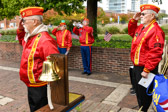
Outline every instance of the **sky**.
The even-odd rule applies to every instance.
[[[149,4],[152,4],[157,6],[160,7],[160,10],[166,10],[166,14],[168,14],[168,0],[162,0],[162,4],[157,5],[159,4],[157,3],[153,3],[152,0],[149,0]]]

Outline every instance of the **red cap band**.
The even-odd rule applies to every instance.
[[[145,10],[152,10],[156,12],[157,14],[160,10],[160,8],[154,5],[148,4],[144,4],[140,6],[140,8],[141,12]]]
[[[20,10],[20,14],[22,17],[22,18],[35,15],[43,15],[43,13],[44,9],[41,7],[28,7]]]

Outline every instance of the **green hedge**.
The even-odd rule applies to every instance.
[[[168,28],[167,28],[163,26],[161,27],[165,34],[168,34]]]
[[[123,29],[123,32],[126,34],[128,34],[128,27],[127,27]]]
[[[16,35],[16,29],[12,29],[8,30],[0,30],[0,34],[5,35]]]
[[[93,46],[107,48],[130,48],[131,46],[131,38],[127,35],[122,35],[124,36],[120,35],[116,36],[118,35],[114,36],[113,36],[111,40],[109,41],[111,42],[108,42],[104,41],[103,36],[98,36],[100,37],[96,40],[95,41],[93,45]],[[4,35],[0,37],[0,41],[9,42],[18,42],[18,40],[15,40],[16,36],[17,35]],[[78,46],[80,45],[79,40],[75,39],[72,39],[72,43],[74,46]],[[55,39],[57,38],[51,34],[51,36]],[[122,39],[121,37],[123,37],[123,41]],[[130,39],[127,39],[128,38]]]
[[[124,28],[122,28],[118,29],[120,28],[116,26],[105,26],[105,27],[98,25],[97,30],[97,34],[105,34],[106,31],[110,32],[108,33],[117,34],[128,34],[128,27]],[[12,29],[8,30],[0,30],[0,34],[5,35],[16,35],[16,29]],[[70,31],[72,31],[73,27],[72,22],[67,22],[67,26]],[[168,28],[164,26],[161,27],[167,36],[168,33]],[[53,29],[53,26],[52,28],[48,28],[49,33],[51,34],[51,33]]]
[[[114,34],[119,34],[120,32],[119,28],[112,26],[113,27],[109,27],[107,30],[109,33]]]
[[[119,32],[119,29],[117,29],[113,27],[108,31],[111,33],[110,30],[115,31],[116,32],[112,32],[112,37],[110,41],[108,42],[107,43],[104,39],[104,34],[101,36],[100,34],[97,39],[96,38],[94,43],[93,46],[107,48],[131,48],[132,37],[131,37],[127,34],[113,34]],[[16,32],[15,31],[17,30],[11,30],[12,33],[8,33],[11,31],[9,30],[2,32],[3,35],[0,37],[0,41],[11,42],[17,42],[19,41],[15,40],[16,36]],[[72,40],[73,45],[78,46],[80,45],[79,40],[73,39]],[[124,28],[126,29],[123,29],[123,32],[127,33],[128,32],[128,28]],[[106,30],[104,29],[103,29],[98,32],[102,31],[102,33],[105,33]],[[56,38],[55,36],[51,34],[51,35],[55,40]],[[52,30],[52,29],[51,27],[49,30],[50,34]],[[168,35],[166,35],[166,40],[168,40]],[[5,35],[6,33],[10,34],[11,35]],[[1,29],[0,33],[2,31]],[[13,32],[14,35],[12,35]]]
[[[19,41],[14,39],[16,39],[16,35],[3,35],[0,37],[0,41],[7,42],[17,42]]]

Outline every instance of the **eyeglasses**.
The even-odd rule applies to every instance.
[[[145,16],[147,14],[151,14],[149,13],[141,13],[141,16]]]
[[[35,19],[22,19],[22,22],[25,23],[26,21],[27,20],[33,20]]]

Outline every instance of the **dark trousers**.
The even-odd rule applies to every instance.
[[[130,67],[129,71],[131,83],[132,84],[132,88],[135,89],[135,75],[133,71],[133,67]]]
[[[91,73],[92,67],[92,46],[82,46],[80,47],[81,49],[82,61],[84,69],[84,72],[89,73]]]
[[[48,104],[47,95],[47,84],[46,86],[38,87],[28,87],[28,100],[30,108],[30,111],[33,112]]]
[[[60,53],[61,54],[65,54],[67,50],[67,48],[62,48],[58,47],[58,49]]]
[[[138,104],[140,109],[142,105],[143,106],[142,111],[147,112],[148,109],[152,101],[152,96],[148,96],[146,93],[146,88],[138,84],[138,83],[142,77],[141,74],[143,71],[144,67],[140,66],[134,66],[133,73],[134,71],[135,81],[135,88]],[[151,71],[152,73],[157,74],[158,74],[158,67],[157,67],[152,71]],[[153,87],[153,85],[152,83],[149,90],[152,91]]]

